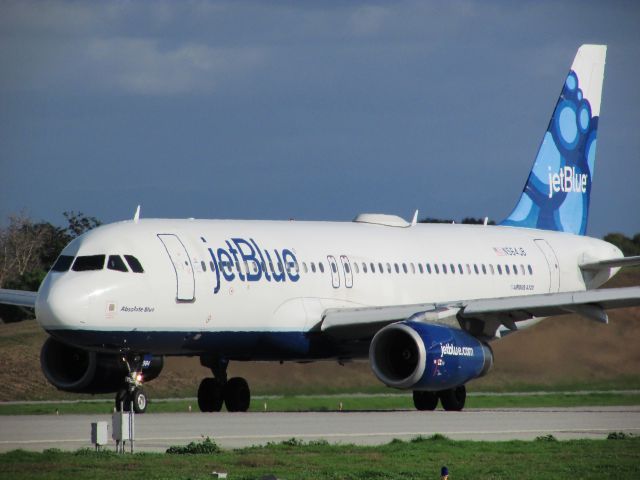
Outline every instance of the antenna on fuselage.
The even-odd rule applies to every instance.
[[[418,209],[416,209],[411,222],[411,226],[415,226],[417,224],[418,214]]]
[[[484,219],[483,225],[486,226],[488,225],[488,216],[485,216]]]
[[[138,223],[140,217],[140,213],[141,207],[142,206],[138,205],[133,218],[134,223]]]

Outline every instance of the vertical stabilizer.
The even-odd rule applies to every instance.
[[[546,229],[584,235],[587,227],[589,203],[594,171],[597,132],[600,110],[606,51],[606,45],[582,45],[579,49],[564,84],[525,187],[519,201],[514,209],[501,225]]]

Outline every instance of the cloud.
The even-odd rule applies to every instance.
[[[245,47],[215,47],[194,43],[187,43],[169,47],[163,47],[158,39],[117,38],[92,40],[86,47],[88,67],[101,72],[99,82],[103,88],[119,90],[126,93],[150,95],[165,95],[210,92],[214,90],[218,83],[229,80],[235,76],[245,74],[262,65],[267,57],[264,49]]]
[[[261,46],[224,43],[212,36],[188,34],[190,23],[203,20],[196,17],[202,9],[177,4],[161,2],[150,9],[133,3],[17,2],[5,5],[0,16],[0,65],[4,73],[0,78],[0,91],[95,91],[149,95],[174,95],[212,92],[224,83],[232,83],[240,76],[249,74],[263,65],[268,57],[268,48]],[[207,15],[217,15],[218,8],[207,9]]]

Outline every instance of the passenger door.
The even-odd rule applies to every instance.
[[[329,264],[329,269],[331,274],[332,286],[336,289],[340,287],[340,276],[337,262],[334,256],[329,255],[327,257]]]
[[[550,282],[549,293],[555,293],[559,291],[560,287],[560,278],[559,263],[556,255],[554,251],[547,241],[543,239],[536,239],[534,242],[544,255],[549,268]]]
[[[340,259],[342,265],[345,282],[345,288],[353,288],[353,276],[352,267],[347,256],[341,254]]]
[[[163,244],[171,261],[175,271],[176,279],[176,300],[179,302],[193,302],[195,299],[195,283],[194,272],[189,255],[184,245],[177,235],[173,234],[158,234],[157,236]]]

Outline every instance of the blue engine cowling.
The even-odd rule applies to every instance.
[[[389,325],[377,332],[370,345],[369,356],[371,366],[378,379],[388,386],[393,388],[429,391],[436,391],[448,389],[461,385],[472,379],[480,377],[487,373],[493,364],[493,354],[489,346],[463,331],[445,326],[411,321],[405,321]]]

